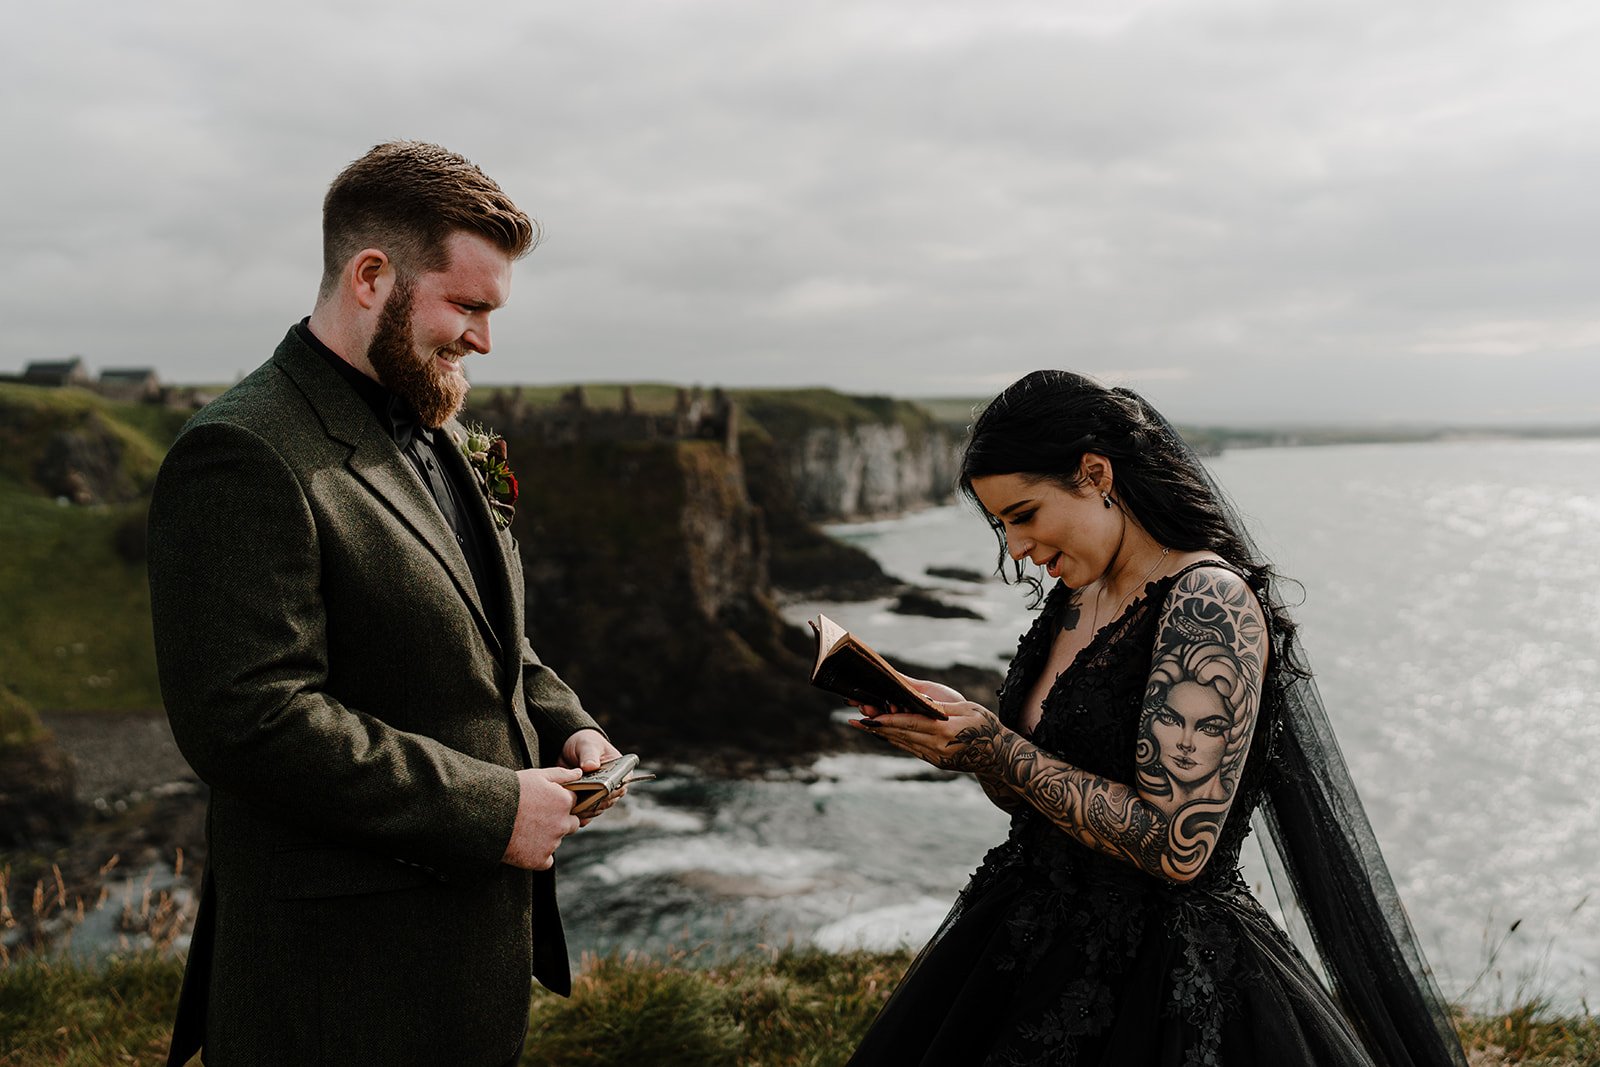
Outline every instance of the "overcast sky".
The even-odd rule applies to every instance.
[[[814,385],[905,395],[988,393],[1035,366],[1067,366],[1136,386],[1179,420],[1600,421],[1600,10],[1593,0],[991,0],[809,3],[748,0],[480,0],[442,16],[443,3],[58,0],[11,7],[1,53],[0,370],[79,353],[94,368],[151,364],[172,381],[226,381],[262,362],[289,324],[309,312],[319,269],[319,201],[330,178],[373,143],[399,137],[437,141],[476,160],[546,229],[546,242],[517,268],[512,303],[496,316],[494,353],[469,361],[476,381],[650,380],[733,385]]]

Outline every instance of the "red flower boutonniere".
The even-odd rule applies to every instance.
[[[484,494],[497,528],[502,530],[509,527],[515,512],[515,504],[518,497],[518,482],[507,462],[507,447],[504,439],[482,425],[467,425],[467,434],[464,440],[456,439]]]

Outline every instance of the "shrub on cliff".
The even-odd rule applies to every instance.
[[[182,422],[183,414],[152,406],[117,403],[85,391],[0,383],[0,473],[36,491],[77,504],[116,503],[134,500],[149,490],[163,454]]]
[[[44,738],[47,734],[32,706],[5,685],[0,685],[0,752],[32,744]]]
[[[6,686],[0,685],[0,847],[28,846],[69,837],[80,815],[75,796],[73,766],[40,721],[33,708]]]

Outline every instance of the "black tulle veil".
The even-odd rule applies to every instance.
[[[1466,1067],[1467,1062],[1447,1009],[1402,904],[1339,747],[1326,710],[1301,648],[1293,652],[1300,670],[1286,670],[1287,651],[1276,631],[1268,687],[1276,687],[1279,715],[1267,795],[1254,816],[1265,837],[1262,849],[1290,933],[1322,970],[1335,997],[1375,1061],[1387,1067]],[[1261,557],[1238,511],[1196,452],[1150,403],[1128,389],[1114,391],[1137,402],[1145,415],[1207,484],[1233,532],[1255,558]]]

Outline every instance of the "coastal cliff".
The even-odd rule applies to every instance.
[[[822,390],[748,391],[735,394],[740,404],[771,437],[777,457],[788,477],[796,504],[812,521],[821,522],[883,517],[945,501],[951,496],[956,470],[956,435],[927,411],[910,402],[884,397],[855,397]]]
[[[612,403],[584,403],[570,390],[478,390],[468,415],[506,434],[523,490],[514,531],[522,542],[532,644],[630,745],[695,762],[776,764],[851,740],[826,714],[834,702],[807,685],[808,636],[783,621],[774,604],[779,591],[834,598],[888,595],[900,589],[870,557],[818,530],[816,517],[863,517],[916,506],[938,495],[948,438],[911,404],[813,391],[733,395],[663,387],[612,390]],[[98,397],[80,390],[4,385],[0,395],[0,599],[10,607],[8,640],[0,644],[0,682],[42,712],[145,713],[159,709],[142,538],[150,481],[186,413]]]
[[[785,622],[774,604],[779,591],[841,599],[886,596],[903,590],[868,554],[828,537],[814,522],[824,500],[830,516],[880,514],[937,500],[939,479],[948,471],[949,437],[912,404],[813,391],[780,394],[664,393],[577,387],[552,398],[517,390],[487,395],[470,412],[505,435],[524,488],[513,525],[524,563],[529,638],[541,657],[581,694],[590,711],[627,746],[696,764],[734,767],[789,762],[804,753],[857,742],[828,715],[840,702],[809,687],[810,636]]]
[[[715,766],[780,762],[835,743],[842,731],[828,719],[833,701],[806,684],[809,665],[797,652],[771,599],[765,531],[759,511],[749,498],[738,453],[717,440],[608,441],[546,445],[534,434],[507,426],[513,463],[526,474],[512,529],[519,540],[526,584],[528,636],[538,654],[581,694],[587,708],[621,743],[659,759],[668,758]]]

